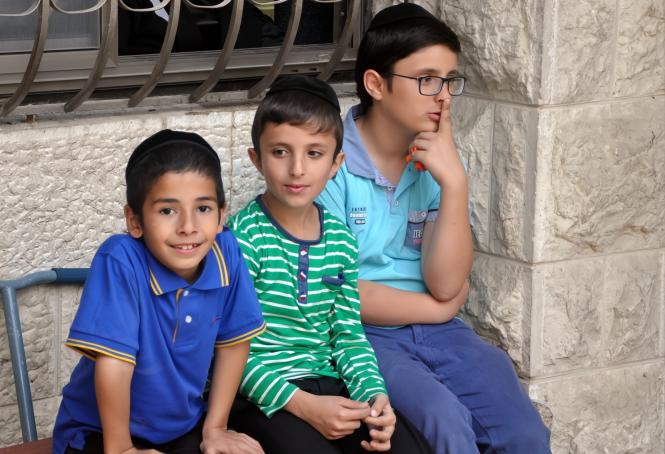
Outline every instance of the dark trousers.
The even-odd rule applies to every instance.
[[[200,454],[200,444],[202,440],[202,422],[184,435],[164,444],[154,444],[142,439],[135,437],[131,437],[135,447],[139,449],[155,449],[166,454]],[[83,450],[79,450],[69,447],[66,454],[102,454],[104,451],[102,434],[98,432],[90,432],[85,439],[85,445]]]
[[[328,440],[305,421],[284,410],[277,411],[271,418],[267,418],[256,406],[239,395],[235,400],[231,413],[229,426],[254,438],[260,443],[266,454],[368,454],[360,445],[361,440],[370,440],[368,429],[364,424],[352,434],[338,440]],[[397,414],[397,421],[395,431],[391,439],[391,453],[416,454],[430,454],[431,450],[422,436],[406,419]],[[349,397],[348,392],[342,381],[330,378],[304,379],[291,381],[299,388],[313,394]]]

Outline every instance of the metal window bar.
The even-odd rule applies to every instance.
[[[170,58],[176,34],[179,15],[183,1],[189,8],[204,9],[215,9],[232,6],[231,20],[224,43],[216,63],[205,80],[192,91],[189,97],[190,102],[197,102],[219,82],[228,64],[237,40],[243,11],[244,0],[221,0],[215,4],[201,5],[189,0],[162,0],[157,6],[139,9],[129,7],[123,0],[98,0],[94,6],[78,10],[65,9],[62,5],[63,0],[35,0],[21,13],[0,13],[0,17],[37,15],[37,27],[30,57],[21,81],[13,95],[2,104],[0,117],[7,116],[19,106],[32,89],[43,58],[48,31],[49,14],[54,10],[60,13],[71,15],[96,13],[101,10],[101,40],[95,61],[83,86],[64,105],[65,112],[73,112],[90,97],[103,77],[117,35],[118,7],[136,14],[151,13],[170,5],[167,28],[159,55],[151,73],[143,84],[128,100],[128,107],[138,106],[160,82]],[[337,3],[345,0],[292,0],[292,5],[288,26],[284,38],[271,67],[261,80],[247,90],[247,97],[251,99],[259,96],[278,77],[290,55],[299,25],[303,2],[308,1],[319,3]],[[359,20],[362,0],[349,0],[346,19],[329,60],[317,77],[327,81],[341,61],[350,43]],[[288,0],[275,0],[271,1],[249,0],[257,6],[282,4]]]
[[[55,268],[49,271],[35,272],[14,280],[6,280],[0,281],[0,292],[3,305],[6,327],[16,390],[23,441],[27,442],[37,440],[37,434],[28,373],[17,300],[17,290],[40,284],[84,284],[89,269],[83,268]]]

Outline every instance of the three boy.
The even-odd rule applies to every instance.
[[[344,151],[347,157],[335,179],[329,182],[319,201],[335,215],[344,220],[358,239],[361,312],[368,339],[372,343],[393,404],[423,433],[436,453],[485,453],[538,454],[549,453],[549,434],[520,384],[507,354],[483,341],[456,316],[467,297],[472,255],[471,234],[467,209],[468,199],[466,175],[453,141],[450,111],[452,97],[463,93],[464,79],[457,71],[460,44],[453,30],[416,4],[401,4],[381,10],[372,20],[358,50],[355,75],[360,105],[351,109],[345,121]],[[428,169],[425,173],[417,170],[416,163]]]

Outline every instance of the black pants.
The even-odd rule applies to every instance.
[[[260,443],[266,454],[368,454],[360,445],[361,440],[370,440],[368,429],[364,424],[352,434],[338,440],[328,440],[305,421],[284,410],[277,411],[271,418],[267,418],[255,405],[238,395],[231,410],[230,427],[254,438]],[[422,436],[406,419],[397,414],[395,431],[391,439],[391,453],[408,454],[430,454],[431,450]],[[342,381],[330,378],[304,379],[291,381],[299,388],[313,394],[349,397],[348,392]]]
[[[167,454],[200,454],[200,444],[202,440],[202,421],[189,432],[182,436],[164,444],[154,444],[142,439],[136,437],[132,437],[133,445],[139,449],[154,449]],[[82,451],[68,447],[66,454],[104,454],[102,433],[97,432],[91,432],[86,436],[84,449]]]

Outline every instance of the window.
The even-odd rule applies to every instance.
[[[65,110],[74,110],[98,88],[137,88],[129,97],[129,106],[139,104],[158,85],[186,84],[193,101],[200,99],[221,79],[254,79],[256,83],[249,90],[249,97],[257,96],[279,73],[294,72],[321,73],[325,79],[335,70],[351,69],[357,44],[350,40],[353,34],[360,35],[362,0],[5,0],[0,3],[0,96],[1,116],[7,115],[30,93],[56,92],[73,94],[65,105]]]

